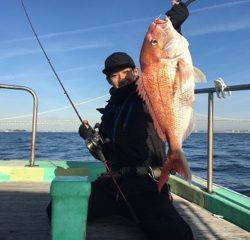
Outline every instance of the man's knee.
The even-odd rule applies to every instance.
[[[176,240],[192,240],[194,239],[192,231],[189,225],[183,220],[181,221],[171,223],[173,224],[168,224],[169,226],[165,225],[167,224],[162,224],[161,227],[160,231],[161,233],[159,237],[160,240],[164,240],[168,237],[169,239]]]
[[[194,240],[194,238],[192,230],[189,225],[185,222],[184,221],[183,226],[176,230],[179,232],[178,238],[175,239],[183,240],[181,239],[186,240]]]
[[[194,239],[192,231],[188,224],[183,220],[181,219],[178,221],[169,221],[171,222],[165,221],[160,221],[152,223],[152,222],[147,224],[143,227],[149,238],[150,239],[164,240],[168,239],[175,240],[192,240]]]

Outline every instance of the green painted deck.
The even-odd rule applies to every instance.
[[[50,198],[49,193],[50,183],[28,182],[17,182],[0,182],[0,197],[1,201],[0,208],[0,240],[24,240],[28,239],[33,240],[50,240],[50,227],[45,210],[47,204]],[[175,195],[174,196],[174,203],[179,212],[190,225],[195,235],[196,240],[213,239],[237,240],[244,239],[250,239],[250,233],[212,214],[206,210]],[[146,239],[142,232],[136,228],[131,223],[124,219],[115,216],[108,219],[100,219],[92,223],[88,223],[87,228],[87,240],[108,240]]]
[[[170,183],[172,192],[191,202],[193,202],[205,209],[215,214],[224,216],[223,218],[239,226],[248,231],[250,231],[250,198],[247,197],[225,188],[214,185],[214,194],[208,194],[205,189],[206,183],[204,180],[193,176],[193,184],[191,185],[177,177],[171,175],[169,182]],[[13,182],[11,181],[20,182],[51,182],[56,176],[87,176],[88,181],[93,181],[100,173],[104,171],[104,167],[102,163],[98,162],[72,161],[49,161],[51,160],[36,161],[36,167],[27,167],[28,161],[13,160],[7,161],[0,160],[0,182]]]

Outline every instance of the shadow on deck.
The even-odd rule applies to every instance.
[[[50,199],[49,192],[50,183],[25,183],[13,182],[11,183],[0,183],[0,197],[1,201],[0,208],[0,235],[1,240],[41,240],[50,240],[50,228],[46,213],[46,207]],[[232,224],[214,216],[209,212],[177,196],[174,195],[175,205],[179,212],[191,227],[197,240],[212,239],[233,239],[237,240],[244,239],[250,239],[250,234],[238,227]],[[130,222],[118,216],[97,220],[88,224],[87,229],[87,240],[107,239],[112,240],[117,239],[121,240],[146,239],[143,233]]]
[[[48,191],[49,187],[49,184],[11,183],[0,183],[0,197],[1,201],[0,208],[0,240],[27,240],[25,239],[34,240],[50,240],[50,229],[49,222],[47,218],[45,210],[47,205],[50,198]]]

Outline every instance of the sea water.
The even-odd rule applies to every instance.
[[[235,134],[229,133],[214,133],[214,183],[218,184],[248,196],[250,197],[250,133],[239,133]],[[84,143],[77,133],[57,132],[38,132],[37,134],[36,149],[36,160],[44,160],[48,159],[53,160],[75,160],[86,161],[90,159],[94,160],[86,148]],[[0,132],[0,160],[11,160],[15,159],[26,160],[30,158],[30,151],[31,133],[27,132]],[[190,165],[192,174],[206,179],[207,175],[207,135],[204,133],[194,133],[184,142],[183,149]]]

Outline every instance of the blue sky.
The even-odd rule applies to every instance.
[[[170,0],[148,1],[136,0],[118,1],[120,0],[93,1],[71,0],[47,0],[39,1],[25,0],[26,7],[39,36],[52,62],[74,102],[83,102],[90,99],[101,97],[97,99],[78,106],[80,112],[83,117],[95,121],[100,117],[94,109],[105,105],[109,88],[104,76],[101,72],[105,58],[114,51],[125,51],[133,57],[137,65],[141,46],[145,33],[152,19],[167,11],[170,7]],[[228,85],[243,84],[250,83],[250,0],[198,0],[190,6],[190,16],[183,26],[183,35],[187,37],[194,63],[198,67],[206,74],[208,80],[206,84],[197,85],[196,88],[211,87],[215,78],[222,77]],[[43,112],[67,106],[68,102],[53,75],[33,36],[22,9],[19,0],[1,0],[0,5],[1,12],[0,19],[0,83],[23,85],[33,88],[39,96],[39,111]],[[228,100],[215,100],[215,114],[221,117],[250,119],[250,113],[249,109],[250,99],[249,90],[239,93],[234,92]],[[0,90],[0,119],[30,114],[32,103],[29,94]],[[57,119],[75,119],[76,117],[70,108],[66,110],[40,115],[44,118]],[[207,114],[207,96],[197,96],[196,102],[194,106],[196,113]]]

